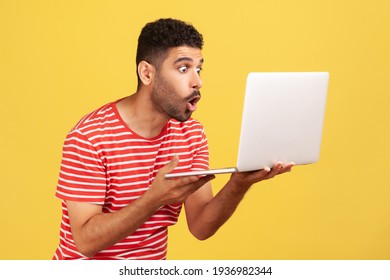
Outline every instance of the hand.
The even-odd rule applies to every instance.
[[[180,203],[184,202],[188,196],[197,190],[209,181],[215,178],[214,174],[201,177],[195,176],[190,176],[182,177],[175,179],[169,179],[165,178],[165,174],[169,173],[177,166],[179,159],[176,155],[169,163],[159,170],[154,181],[149,189],[149,193],[153,195],[160,205],[161,206],[169,204]]]
[[[270,179],[278,175],[288,172],[290,172],[295,163],[292,162],[285,164],[282,162],[278,162],[271,168],[267,167],[263,169],[257,171],[241,172],[233,173],[230,180],[238,186],[249,187],[255,183],[265,180]]]

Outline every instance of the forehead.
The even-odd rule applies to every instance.
[[[185,60],[186,61],[193,62],[198,64],[203,62],[203,58],[202,54],[201,49],[197,48],[194,48],[186,46],[179,46],[181,47],[176,47],[172,48],[168,51],[168,55],[165,61],[171,64],[174,64]]]

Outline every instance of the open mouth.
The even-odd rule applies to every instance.
[[[200,99],[202,97],[199,96],[197,96],[189,100],[189,103],[192,105],[196,105],[196,104]]]
[[[197,95],[188,100],[188,109],[192,112],[196,110],[197,108],[197,103],[201,98],[201,96],[199,95]]]

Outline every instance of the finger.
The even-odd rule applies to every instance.
[[[244,172],[240,174],[245,177],[246,177],[247,180],[252,181],[257,181],[262,180],[267,178],[269,173],[271,172],[271,168],[267,167],[264,167],[264,168],[260,170],[254,171]]]
[[[178,201],[183,201],[190,195],[199,189],[216,176],[212,175],[208,175],[206,176],[201,177],[195,176],[191,176],[185,177],[175,180],[175,185],[177,189],[177,193],[180,195],[177,198]]]
[[[263,167],[265,168],[255,171],[251,172],[247,172],[247,174],[249,174],[253,173],[254,176],[258,177],[262,178],[260,177],[264,177],[266,176],[270,173],[272,169],[269,167]]]
[[[165,174],[169,173],[177,166],[179,161],[179,157],[176,155],[175,155],[170,162],[163,167],[162,167],[160,171],[161,171],[161,173],[165,175]]]
[[[208,175],[206,176],[205,176],[198,178],[198,181],[191,183],[193,184],[186,185],[188,186],[188,190],[189,194],[190,194],[196,191],[201,188],[211,180],[215,178],[215,176],[213,175]]]
[[[272,168],[271,171],[267,174],[267,178],[272,178],[281,172],[281,171],[283,167],[283,163],[281,162],[276,163]]]
[[[290,172],[292,168],[295,164],[294,162],[289,162],[288,164],[284,165],[281,171],[281,173]]]
[[[181,178],[180,179],[176,181],[178,185],[187,185],[192,184],[196,182],[197,184],[197,185],[201,186],[208,182],[209,181],[215,178],[215,175],[207,175],[205,176],[200,176],[202,177],[196,176],[188,176]]]
[[[203,185],[212,180],[215,178],[215,175],[207,175],[205,176],[204,176],[199,179],[199,183],[202,185]]]

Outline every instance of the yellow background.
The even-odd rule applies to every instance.
[[[64,138],[69,129],[85,114],[101,105],[132,93],[136,85],[134,60],[137,37],[144,24],[161,17],[175,17],[193,23],[205,37],[202,101],[195,115],[204,125],[208,134],[212,168],[235,164],[245,79],[248,71],[330,71],[330,82],[320,162],[312,165],[296,167],[293,173],[254,186],[231,219],[213,238],[203,242],[195,240],[188,232],[183,214],[178,224],[170,229],[169,259],[390,259],[390,181],[389,177],[390,139],[389,121],[390,83],[390,2],[386,0],[355,1],[351,0],[301,0],[181,1],[80,0],[62,1],[40,0],[0,0],[0,56],[1,132],[0,259],[51,259],[58,242],[60,215],[60,202],[54,196]],[[227,175],[220,175],[213,183],[215,193],[227,179]]]

